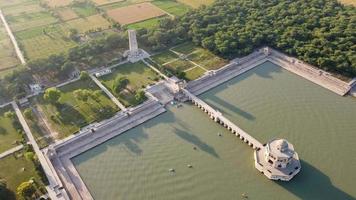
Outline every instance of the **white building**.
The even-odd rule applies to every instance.
[[[261,172],[266,175],[269,179],[278,180],[288,181],[292,178],[299,172],[301,167],[298,155],[295,151],[293,145],[284,139],[274,139],[264,145],[264,148],[255,151],[255,167]]]

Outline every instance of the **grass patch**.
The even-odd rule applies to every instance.
[[[136,29],[147,28],[151,28],[155,27],[159,25],[159,21],[164,18],[166,17],[158,17],[150,19],[135,23],[125,26],[129,29]]]
[[[35,169],[35,167],[32,161],[27,160],[23,155],[24,152],[20,151],[20,152],[10,155],[4,158],[0,159],[0,178],[5,179],[7,184],[7,188],[11,191],[13,195],[16,195],[16,190],[19,185],[23,182],[25,181],[29,181],[31,178],[35,178],[35,180],[42,188],[43,186],[43,182],[42,184],[41,179],[37,173]],[[12,199],[10,195],[9,194],[9,199]],[[17,195],[16,199],[20,199]]]
[[[54,24],[56,25],[44,26],[19,32],[16,33],[16,36],[25,53],[26,57],[31,60],[40,58],[44,58],[54,54],[64,53],[71,48],[78,45],[68,37],[69,33],[68,28],[64,27],[65,26],[58,24]]]
[[[95,15],[84,18],[81,18],[65,22],[67,23],[64,25],[68,27],[68,29],[74,28],[72,29],[77,29],[79,33],[84,33],[88,31],[95,31],[99,30],[108,29],[111,24],[111,23],[106,20],[105,18],[100,15]]]
[[[0,68],[0,74],[1,74],[3,70],[14,67],[15,66],[18,64],[20,64],[20,62],[17,57],[15,50],[9,36],[8,36],[6,31],[2,23],[0,23]]]
[[[171,69],[175,71],[184,71],[191,68],[195,66],[195,65],[188,61],[183,59],[179,59],[175,61],[167,64],[163,66],[170,69]]]
[[[85,126],[96,121],[101,121],[104,119],[112,117],[119,109],[117,107],[96,85],[95,83],[90,80],[85,81],[78,81],[59,88],[62,92],[62,95],[59,101],[61,104],[56,106],[48,103],[43,100],[42,96],[38,96],[36,99],[39,110],[42,110],[44,115],[46,116],[46,120],[50,123],[52,129],[57,132],[58,138],[64,138],[77,132],[81,129],[80,128]],[[87,102],[77,100],[74,96],[74,91],[78,89],[86,89],[93,93],[96,91],[101,91],[98,102],[89,97]]]
[[[23,30],[46,25],[54,23],[58,21],[57,19],[52,16],[49,12],[45,12],[44,11],[40,12],[32,13],[17,15],[19,16],[6,16],[8,22],[13,32],[17,32]]]
[[[228,63],[227,61],[215,55],[206,49],[199,48],[187,57],[189,59],[205,68],[209,70],[215,70],[220,68]]]
[[[71,8],[65,7],[66,8],[61,8],[56,10],[57,14],[58,14],[62,21],[66,21],[78,18],[79,17]]]
[[[151,2],[158,7],[173,15],[177,16],[181,16],[188,12],[192,9],[188,6],[187,6],[184,4],[171,0],[159,0]]]
[[[14,110],[10,107],[12,106],[7,106],[7,107],[0,109],[0,153],[1,153],[18,145],[16,142],[20,142],[22,139],[22,137],[20,133],[19,134],[17,129],[21,127],[16,117],[15,122],[13,122],[13,120],[8,118],[4,116],[4,113],[8,111],[12,111]]]
[[[15,16],[20,15],[27,14],[44,11],[45,9],[39,5],[40,4],[36,1],[30,1],[26,2],[12,6],[6,7],[3,10],[2,8],[3,13],[7,16]]]
[[[164,51],[164,52],[157,54],[151,57],[151,59],[152,59],[156,62],[162,65],[163,64],[178,58],[178,56],[172,52],[170,51]]]
[[[0,6],[1,8],[6,7],[12,6],[25,3],[29,1],[27,0],[3,0],[1,1],[0,2]]]
[[[201,67],[196,67],[190,70],[185,72],[186,73],[185,78],[188,80],[194,80],[202,76],[205,72],[206,71],[200,68]]]
[[[197,51],[197,49],[196,45],[193,44],[189,42],[190,43],[184,43],[177,46],[171,49],[174,51],[182,54],[183,54],[187,55],[195,51],[196,49]]]
[[[111,74],[101,77],[100,79],[103,83],[119,100],[121,102],[126,106],[130,106],[139,104],[141,102],[136,102],[135,95],[137,91],[146,87],[147,85],[152,84],[158,80],[159,76],[151,69],[142,62],[138,62],[133,64],[130,63],[121,65],[113,69],[113,71]],[[116,79],[122,77],[126,77],[129,81],[129,83],[125,90],[118,94],[114,92],[114,84]]]
[[[125,1],[121,1],[113,3],[102,5],[99,7],[106,10],[110,10],[116,8],[127,6],[129,5],[136,4],[140,3],[147,2],[147,0],[123,0]]]
[[[45,1],[49,7],[54,8],[58,7],[62,7],[70,5],[73,1],[74,0],[45,0]]]

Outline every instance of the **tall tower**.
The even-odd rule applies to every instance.
[[[136,35],[136,31],[134,30],[128,30],[129,42],[129,50],[126,51],[124,55],[127,56],[128,60],[133,63],[138,61],[144,58],[150,57],[149,56],[149,54],[143,50],[138,48],[138,44]]]

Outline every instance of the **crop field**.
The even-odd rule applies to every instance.
[[[146,20],[152,18],[162,16],[166,14],[160,9],[154,5],[146,2],[147,3],[136,4],[109,10],[107,12],[109,16],[110,17],[122,25],[130,24]]]
[[[201,6],[202,5],[208,5],[212,4],[215,0],[178,0],[178,2],[180,2],[190,6],[194,8],[197,8]]]
[[[0,6],[1,8],[15,5],[25,3],[29,0],[1,0],[0,2]]]
[[[73,1],[74,0],[45,0],[46,4],[50,7],[53,8],[58,7],[62,7],[70,5]]]
[[[58,89],[63,92],[59,101],[61,104],[56,106],[48,103],[43,100],[42,96],[37,96],[37,105],[46,117],[46,120],[50,123],[52,131],[57,133],[58,139],[66,137],[75,133],[80,130],[80,128],[96,121],[100,121],[107,118],[112,117],[118,110],[117,106],[99,89],[95,83],[90,80],[86,81],[77,81],[68,85],[64,86]],[[93,94],[97,91],[99,91],[98,102],[89,97],[87,102],[81,101],[75,98],[74,93],[76,89],[87,89]]]
[[[24,156],[25,152],[21,151],[16,153],[15,153],[4,158],[0,159],[0,176],[1,178],[6,180],[7,186],[11,192],[8,196],[10,200],[13,199],[16,195],[16,190],[17,188],[22,182],[31,180],[29,179],[33,177],[38,184],[43,185],[40,178],[35,169],[35,167],[32,161],[27,160]],[[14,199],[20,199],[19,195],[18,197]]]
[[[37,13],[23,14],[16,16],[6,16],[7,21],[13,32],[16,32],[27,29],[50,24],[57,22],[57,19],[52,16],[49,12],[35,12]]]
[[[97,14],[97,11],[95,7],[91,4],[87,3],[78,3],[71,6],[71,7],[78,16],[83,18],[86,17]]]
[[[191,8],[190,7],[186,5],[172,0],[173,1],[161,0],[156,0],[151,3],[171,14],[177,16],[181,16],[188,12]]]
[[[99,6],[107,4],[117,3],[118,2],[122,2],[126,0],[92,0],[95,4]]]
[[[3,70],[14,67],[15,66],[21,62],[18,59],[12,43],[2,23],[0,21],[0,74],[1,74]]]
[[[60,17],[62,21],[66,21],[78,18],[79,17],[71,8],[67,8],[67,7],[65,8],[61,8],[56,11],[59,16]]]
[[[121,102],[126,106],[136,105],[137,103],[135,99],[135,95],[137,91],[146,87],[147,85],[152,84],[158,80],[159,76],[151,69],[142,62],[138,62],[133,64],[130,63],[121,65],[113,69],[114,70],[111,74],[101,77],[100,79],[103,83],[118,99]],[[115,80],[122,77],[128,79],[129,83],[125,90],[118,94],[114,92],[114,86]]]
[[[8,106],[4,108],[0,108],[0,153],[1,153],[16,146],[17,146],[16,141],[20,141],[22,137],[20,133],[19,134],[13,124],[12,119],[10,119],[4,116],[4,113],[8,111],[13,111],[10,106]],[[18,122],[16,117],[15,121],[17,121]]]
[[[20,15],[27,14],[44,11],[45,9],[42,7],[36,2],[30,1],[31,2],[27,2],[3,8],[2,10],[5,16],[16,16]]]
[[[26,57],[31,60],[34,59],[43,58],[53,54],[57,54],[63,52],[64,52],[73,47],[77,44],[71,40],[67,37],[68,33],[68,29],[61,25],[57,24],[48,26],[40,27],[19,32],[16,33],[17,40],[22,46]]]
[[[341,3],[347,5],[351,5],[356,6],[356,0],[339,0]]]
[[[143,28],[152,28],[158,26],[160,20],[166,17],[164,16],[160,17],[158,17],[142,21],[127,25],[127,28],[130,29],[135,29],[137,30]]]
[[[66,22],[65,26],[66,25],[70,30],[70,28],[77,29],[79,33],[84,33],[91,30],[104,29],[108,29],[111,24],[105,18],[100,15],[95,15],[85,18],[80,18]]]

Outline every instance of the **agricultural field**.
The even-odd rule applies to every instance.
[[[17,129],[21,128],[22,130],[21,125],[20,126],[16,116],[13,116],[16,118],[12,119],[11,119],[3,115],[7,112],[10,111],[14,112],[10,105],[4,108],[0,108],[0,153],[1,153],[14,147],[18,145],[17,143],[19,143],[22,139],[21,133],[19,133]]]
[[[203,5],[208,5],[212,4],[215,0],[178,0],[178,2],[183,3],[190,6],[194,8],[197,8]]]
[[[0,50],[1,48],[0,55],[0,74],[7,69],[12,68],[18,64],[20,64],[20,63],[19,59],[18,59],[13,45],[5,29],[3,24],[0,21]]]
[[[92,0],[95,4],[99,6],[109,4],[117,3],[118,2],[122,2],[126,0]]]
[[[101,82],[117,97],[120,102],[127,106],[137,105],[138,103],[135,98],[136,93],[141,89],[143,89],[148,85],[152,84],[159,80],[159,76],[151,69],[142,62],[138,62],[133,64],[130,63],[121,65],[113,69],[113,71],[111,74],[101,77],[100,78]],[[114,89],[116,80],[122,78],[126,78],[128,81],[127,87],[118,93],[116,93]]]
[[[85,81],[77,81],[59,88],[62,93],[59,101],[59,105],[54,105],[45,101],[42,96],[38,96],[34,101],[36,104],[37,110],[44,116],[45,116],[43,120],[49,124],[51,133],[55,136],[55,139],[59,139],[64,138],[77,132],[83,127],[91,123],[112,117],[118,110],[117,106],[99,89],[95,83],[90,80]],[[82,101],[75,98],[74,91],[79,89],[83,89],[88,90],[91,94],[95,94],[96,99],[89,97],[87,101]]]
[[[72,0],[44,0],[47,5],[52,8],[61,7],[67,6],[71,4],[74,1]]]
[[[13,5],[14,6],[9,6],[2,9],[4,15],[9,16],[15,16],[27,14],[31,14],[32,13],[45,11],[45,9],[39,5],[39,3],[35,1],[29,1],[24,3]]]
[[[64,7],[66,8],[60,8],[56,10],[58,11],[56,11],[59,17],[62,21],[66,21],[78,18],[79,17],[75,11],[74,13],[74,10],[70,8]]]
[[[74,29],[78,30],[79,33],[84,33],[88,31],[104,30],[109,28],[111,24],[111,23],[106,20],[105,18],[100,15],[94,15],[84,18],[80,18],[66,22],[65,25],[66,27],[67,25],[68,29]]]
[[[110,10],[107,11],[108,16],[112,18],[115,21],[121,24],[121,25],[125,25],[134,23],[161,16],[165,15],[166,13],[154,5],[150,3],[146,2],[147,3],[136,4],[118,8]]]
[[[153,4],[158,7],[167,12],[175,16],[181,16],[188,12],[188,11],[192,9],[188,6],[184,4],[180,3],[176,1],[158,0],[154,0],[156,1],[152,1],[152,5]]]
[[[51,24],[56,22],[59,21],[48,12],[42,11],[41,12],[37,12],[33,13],[23,14],[15,16],[6,16],[7,21],[13,32],[16,32],[28,29],[37,27]]]
[[[70,6],[70,7],[78,16],[83,18],[86,17],[94,15],[98,13],[96,9],[92,4],[87,3],[83,2],[85,3],[77,3]]]
[[[22,182],[29,181],[32,177],[39,186],[43,188],[44,184],[42,183],[41,179],[37,173],[35,166],[33,162],[25,158],[25,151],[20,151],[16,153],[0,159],[0,179],[4,179],[7,184],[7,188],[10,190],[8,195],[8,199],[10,200],[21,199],[16,193],[16,189]]]
[[[1,1],[0,2],[0,8],[11,6],[15,6],[14,5],[25,3],[29,1],[27,0],[3,0]]]
[[[47,57],[53,54],[57,54],[65,52],[72,47],[76,46],[76,43],[69,38],[69,30],[64,26],[60,24],[53,25],[45,26],[22,31],[15,33],[17,40],[20,44],[25,54],[25,57],[30,60]]]
[[[127,29],[135,29],[137,30],[143,28],[151,28],[156,27],[159,23],[160,20],[166,17],[164,17],[163,15],[163,17],[159,17],[146,20],[142,21],[127,25]]]
[[[339,0],[341,3],[347,5],[351,5],[356,6],[356,0]]]

